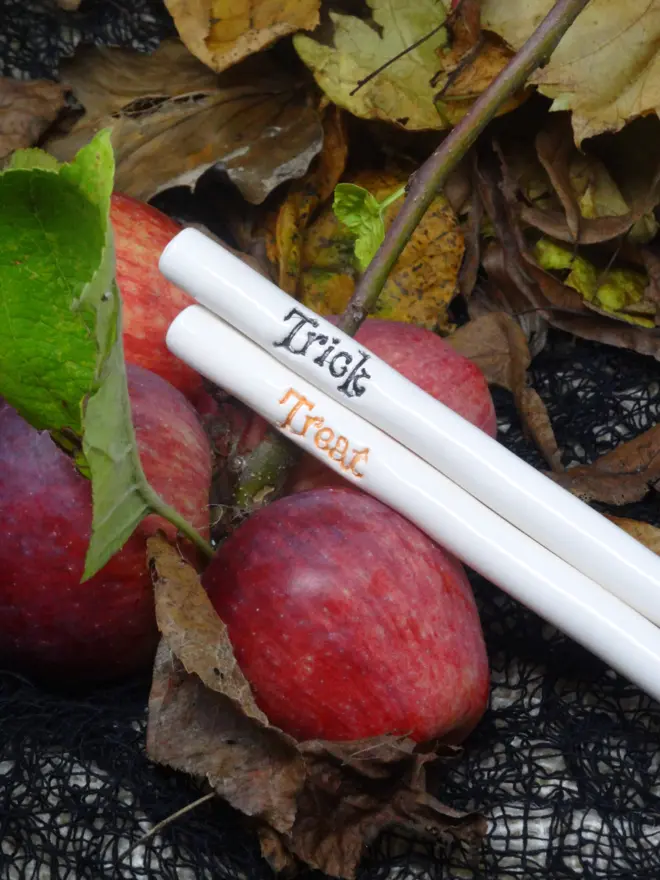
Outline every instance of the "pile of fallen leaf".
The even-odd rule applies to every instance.
[[[117,162],[116,189],[145,200],[183,192],[194,218],[296,298],[322,314],[340,314],[346,306],[360,276],[352,232],[333,211],[333,192],[340,181],[359,184],[381,201],[406,182],[499,72],[553,4],[548,0],[462,0],[451,15],[438,0],[286,1],[253,0],[238,14],[229,0],[204,5],[165,0],[179,37],[166,40],[152,53],[100,46],[83,48],[61,64],[59,81],[0,78],[0,167],[17,148],[38,144],[66,161],[101,128],[110,127]],[[548,62],[487,129],[437,196],[391,272],[373,315],[434,329],[480,366],[490,383],[511,391],[527,434],[538,445],[553,478],[586,501],[622,506],[660,488],[660,426],[656,426],[586,466],[566,467],[542,399],[529,383],[529,366],[555,330],[660,359],[660,120],[660,6],[645,0],[592,0]],[[150,546],[161,640],[150,703],[149,752],[153,759],[199,777],[256,823],[265,855],[279,869],[299,860],[334,875],[354,876],[363,848],[392,823],[422,836],[450,835],[473,841],[485,832],[480,817],[456,814],[426,792],[426,767],[455,754],[448,748],[423,749],[402,738],[355,744],[299,743],[269,725],[254,700],[196,575],[164,543],[152,538]],[[642,522],[612,518],[655,551],[660,549],[659,531]],[[401,207],[398,199],[383,214],[386,228]],[[60,2],[63,13],[80,4]]]

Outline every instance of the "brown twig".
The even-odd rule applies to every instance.
[[[443,185],[447,178],[503,104],[524,85],[531,73],[546,62],[574,20],[590,0],[559,0],[536,30],[503,70],[475,102],[470,110],[448,135],[432,155],[412,177],[404,203],[391,225],[380,248],[369,265],[356,289],[340,321],[341,329],[353,336],[369,312],[373,309],[390,272],[437,192]]]

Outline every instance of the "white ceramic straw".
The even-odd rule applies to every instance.
[[[660,625],[660,558],[629,535],[447,407],[431,397],[333,325],[300,304],[213,240],[196,230],[186,228],[169,243],[160,258],[161,273],[298,374],[414,452],[498,514],[654,622]]]
[[[200,306],[190,306],[175,319],[168,332],[167,343],[171,351],[210,380],[224,387],[275,426],[281,433],[359,487],[396,510],[478,572],[575,639],[656,699],[660,699],[660,629],[588,578],[528,537],[399,443],[293,373],[242,334]]]

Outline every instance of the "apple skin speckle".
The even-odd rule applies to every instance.
[[[212,602],[227,626],[238,662],[253,688],[255,699],[272,723],[300,739],[350,740],[386,734],[409,735],[421,742],[437,736],[454,743],[462,740],[478,722],[486,707],[489,689],[489,668],[480,622],[472,591],[461,563],[397,513],[366,494],[348,489],[321,488],[278,500],[243,522],[221,547],[202,578]]]

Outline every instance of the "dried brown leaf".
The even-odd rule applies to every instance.
[[[536,445],[553,472],[562,473],[564,469],[561,459],[561,455],[547,409],[538,393],[532,387],[525,387],[516,402],[526,434],[533,439]]]
[[[546,126],[537,135],[535,142],[538,159],[545,170],[564,209],[567,228],[575,241],[579,237],[581,218],[580,210],[572,184],[570,172],[570,161],[574,148],[569,120],[567,116],[551,116]]]
[[[65,103],[65,89],[60,84],[44,80],[23,81],[0,76],[0,166],[13,151],[34,145],[50,125],[54,122]]]
[[[152,55],[121,49],[95,48],[82,51],[63,67],[63,77],[87,111],[68,133],[49,139],[46,148],[62,161],[69,161],[100,127],[110,127],[117,167],[116,188],[144,201],[164,189],[176,185],[193,185],[204,171],[213,166],[223,170],[250,203],[260,204],[280,183],[303,175],[323,144],[321,119],[293,77],[274,66],[269,58],[258,56],[219,76],[197,60],[179,41],[167,40]]]
[[[562,471],[560,453],[545,405],[536,391],[527,385],[527,370],[532,360],[525,335],[519,324],[506,312],[492,312],[469,322],[458,330],[447,340],[455,349],[479,366],[489,383],[501,386],[512,392],[526,434],[532,438],[553,470]]]
[[[343,743],[312,741],[298,742],[270,724],[256,707],[248,686],[234,659],[225,628],[215,613],[195,572],[166,541],[158,537],[150,539],[148,553],[155,581],[157,618],[163,637],[157,654],[149,703],[147,751],[152,760],[208,781],[217,793],[257,823],[264,855],[278,871],[300,863],[338,877],[353,878],[365,849],[383,829],[393,826],[412,835],[437,840],[456,838],[475,844],[485,833],[485,819],[475,814],[457,813],[426,792],[426,769],[435,762],[455,758],[457,748],[421,746],[406,738],[386,737]]]
[[[629,518],[625,518],[608,515],[607,518],[658,555],[660,555],[660,529],[648,523]]]
[[[617,506],[638,501],[645,497],[651,487],[660,485],[660,425],[657,425],[637,437],[618,446],[589,465],[572,467],[560,475],[553,475],[553,479],[584,501],[596,501]]]
[[[206,593],[201,586],[197,573],[180,555],[173,551],[168,541],[159,534],[147,540],[147,551],[151,566],[154,589],[157,625],[169,648],[180,661],[187,672],[196,674],[208,688],[220,691],[240,706],[247,715],[267,724],[266,716],[257,707],[248,684],[235,659],[226,626],[216,613]]]
[[[631,201],[629,213],[591,218],[581,217],[579,235],[575,236],[569,227],[566,217],[559,212],[545,211],[533,206],[523,204],[520,208],[520,215],[522,220],[531,226],[560,241],[571,243],[576,241],[581,244],[598,244],[627,234],[637,221],[654,210],[660,201],[660,174],[656,166],[656,171],[642,194]]]
[[[513,392],[520,391],[525,382],[525,375],[531,359],[525,335],[520,326],[511,316],[503,312],[492,312],[461,327],[447,340],[453,348],[479,366],[489,384],[495,384]]]
[[[275,3],[270,0],[204,0],[164,0],[181,38],[192,53],[213,70],[220,72],[249,56],[260,51],[281,38],[301,30],[312,30],[318,25],[320,0],[279,0]]]

